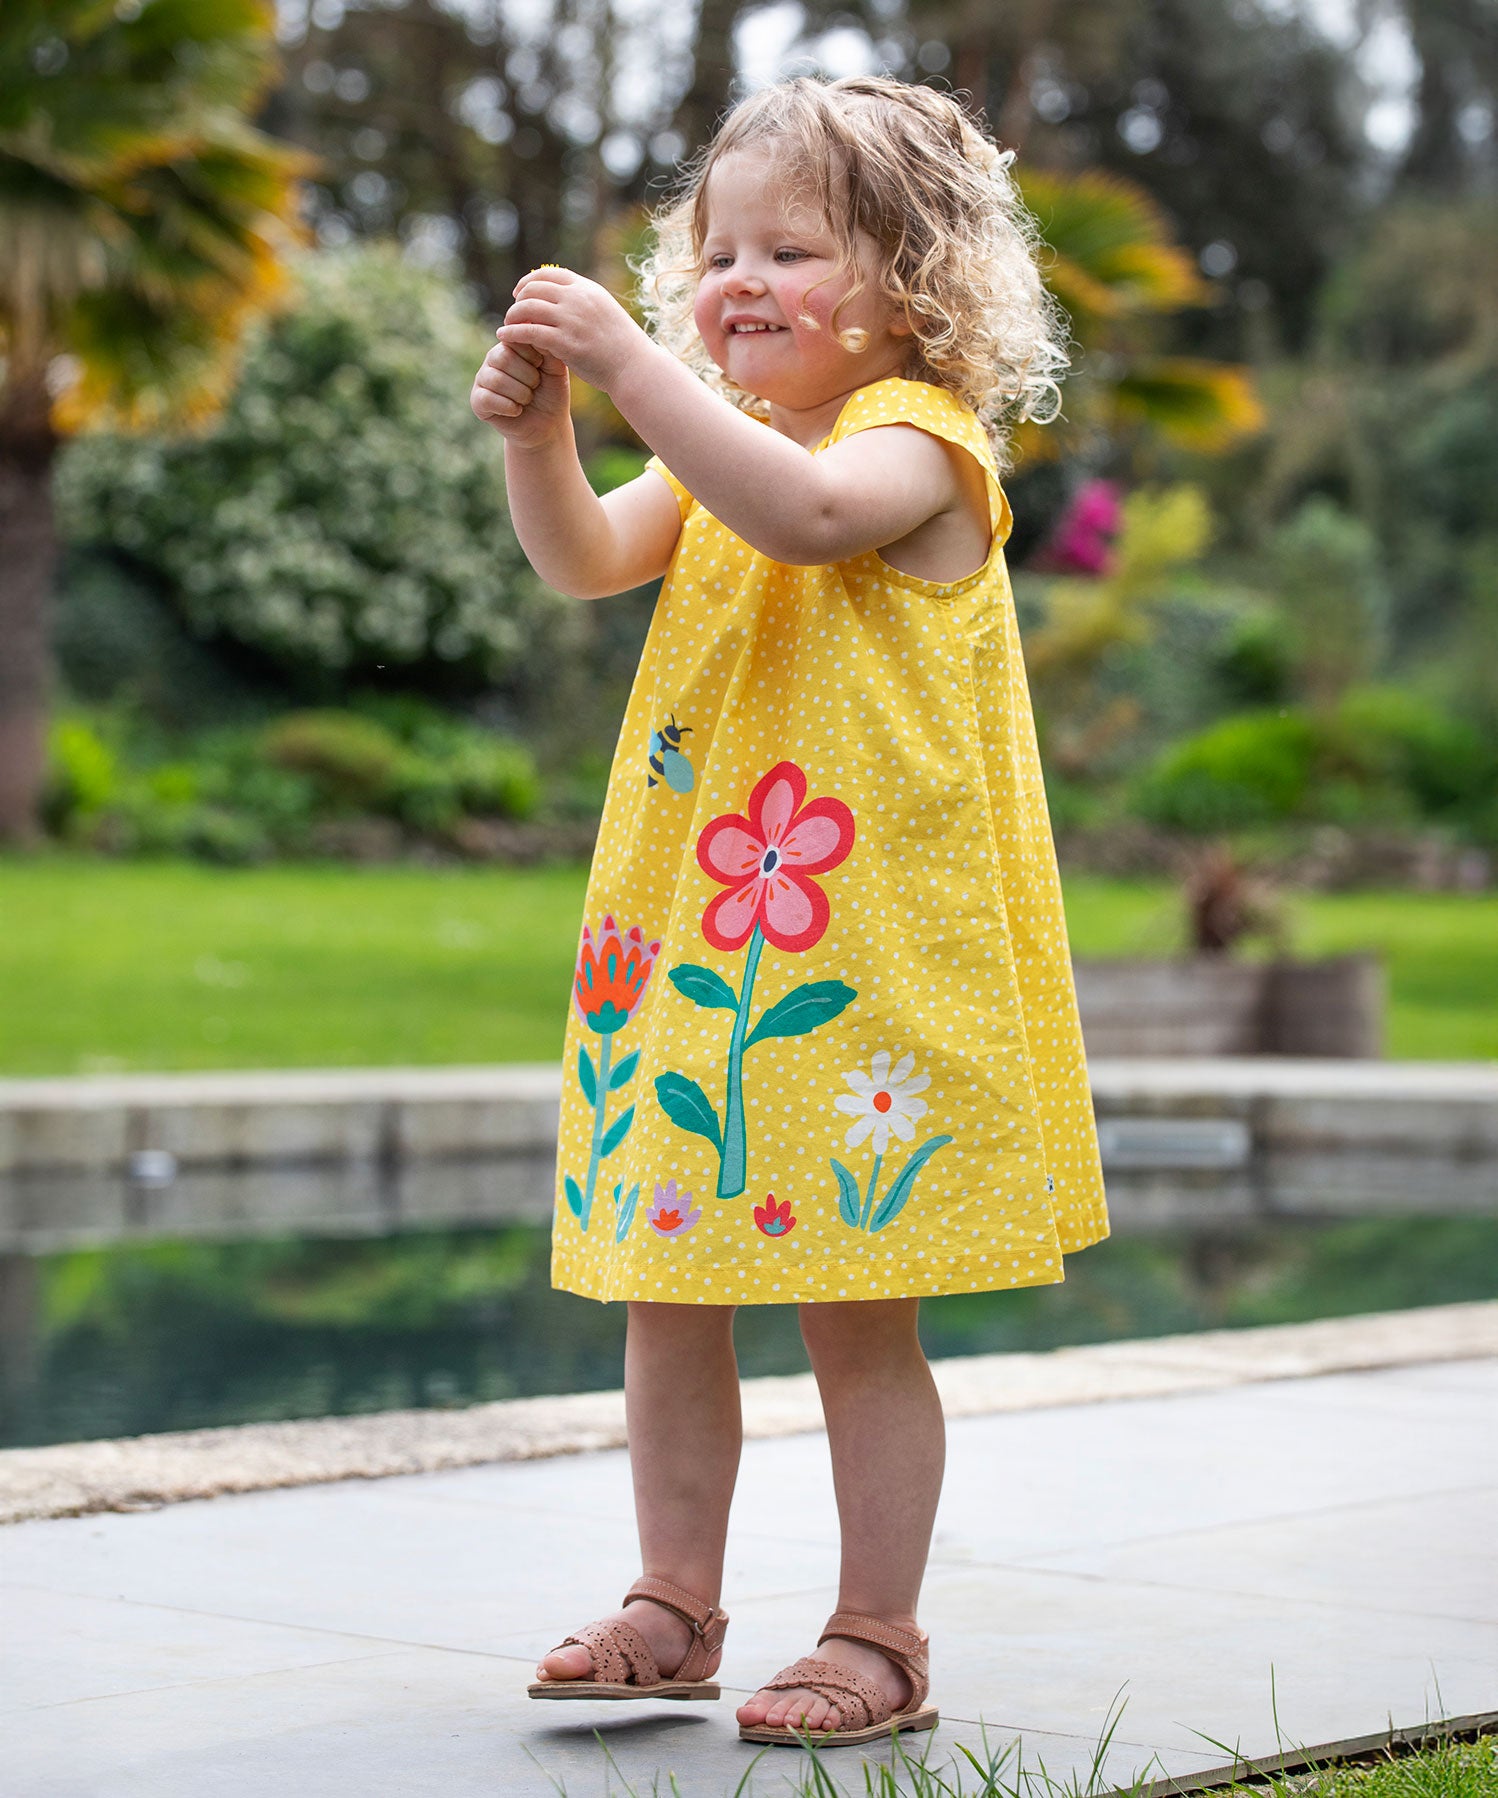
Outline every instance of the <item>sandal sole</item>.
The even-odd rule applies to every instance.
[[[903,1732],[921,1731],[935,1728],[939,1721],[939,1712],[932,1707],[895,1715],[882,1723],[855,1730],[835,1730],[811,1735],[812,1744],[817,1749],[862,1743]],[[739,1737],[741,1741],[806,1748],[806,1730],[798,1734],[789,1728],[760,1725],[740,1725]]]
[[[685,1682],[667,1681],[648,1687],[631,1686],[622,1683],[579,1680],[534,1681],[527,1687],[530,1698],[552,1700],[592,1700],[629,1701],[645,1699],[666,1699],[686,1701],[712,1701],[721,1698],[720,1686],[715,1682]]]

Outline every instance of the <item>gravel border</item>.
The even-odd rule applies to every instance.
[[[505,1400],[456,1410],[403,1411],[232,1427],[0,1451],[0,1523],[142,1509],[226,1494],[622,1448],[626,1442],[622,1391]],[[1204,1391],[1248,1383],[1377,1368],[1498,1356],[1498,1300],[1284,1325],[1215,1331],[1052,1350],[943,1359],[931,1364],[947,1414],[956,1417]],[[745,1435],[764,1438],[821,1430],[823,1415],[810,1373],[743,1382]]]

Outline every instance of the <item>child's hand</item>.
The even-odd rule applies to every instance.
[[[567,422],[570,412],[570,381],[565,364],[535,348],[499,343],[489,351],[475,378],[470,397],[471,409],[480,420],[492,424],[507,440],[525,448],[536,447],[556,434]]]
[[[537,350],[561,362],[595,388],[607,393],[633,358],[649,347],[649,338],[604,286],[565,269],[550,267],[528,273],[515,288],[516,298],[497,334],[503,345]]]

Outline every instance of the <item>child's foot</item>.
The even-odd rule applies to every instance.
[[[662,1678],[672,1677],[683,1663],[693,1638],[692,1628],[684,1618],[651,1600],[637,1598],[600,1621],[611,1623],[626,1622],[639,1632],[654,1654]],[[538,1678],[545,1680],[590,1679],[594,1674],[593,1660],[588,1649],[580,1643],[556,1648],[544,1656],[538,1667]],[[711,1653],[701,1678],[712,1678],[722,1656],[719,1649]]]
[[[804,1728],[815,1734],[837,1728],[842,1720],[836,1705],[809,1689],[771,1690],[762,1688],[736,1710],[737,1721],[742,1725],[766,1724],[772,1727]],[[903,1710],[911,1700],[913,1689],[911,1680],[900,1667],[871,1645],[832,1636],[812,1652],[815,1657],[852,1671],[871,1681],[890,1703],[894,1713]]]

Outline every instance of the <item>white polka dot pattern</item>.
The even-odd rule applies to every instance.
[[[899,572],[872,551],[825,568],[777,565],[707,514],[654,458],[681,503],[684,527],[651,624],[615,758],[585,907],[586,934],[567,1037],[552,1268],[555,1286],[598,1299],[760,1304],[927,1295],[1059,1282],[1064,1256],[1107,1235],[1106,1209],[1052,839],[1003,547],[1010,514],[978,419],[945,389],[896,377],[858,390],[825,442],[877,425],[909,422],[968,449],[986,469],[994,533],[988,563],[966,579],[941,584]],[[723,910],[719,948],[704,933],[704,912],[730,889],[750,900],[763,889],[759,925],[746,945]],[[840,810],[816,802],[837,800],[851,812],[852,846],[830,863]],[[698,859],[703,831],[731,813],[753,828],[719,827]],[[742,1157],[732,1150],[735,1082],[742,1104]]]

